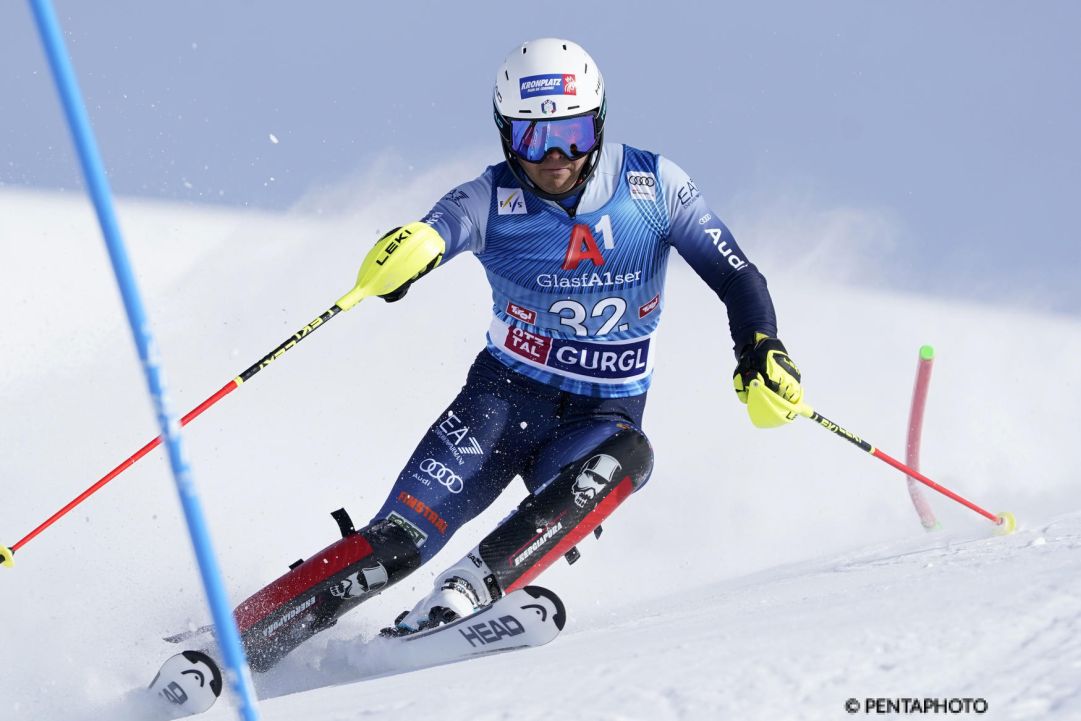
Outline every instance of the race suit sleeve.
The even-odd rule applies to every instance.
[[[772,336],[777,334],[776,316],[765,278],[740,249],[730,231],[709,207],[692,179],[678,165],[663,157],[659,157],[658,169],[670,221],[669,242],[717,295],[727,308],[730,331],[736,352],[753,339],[756,330]]]
[[[483,247],[491,195],[491,169],[487,169],[485,173],[473,180],[456,187],[442,197],[422,220],[433,227],[445,241],[446,247],[442,264],[464,251],[479,253]]]

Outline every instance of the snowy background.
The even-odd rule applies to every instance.
[[[55,0],[115,188],[124,195],[267,209],[328,209],[325,193],[389,157],[382,171],[388,187],[454,159],[500,159],[491,118],[491,89],[498,63],[518,42],[547,35],[570,37],[591,51],[605,76],[609,95],[608,138],[663,153],[682,165],[724,217],[786,204],[869,209],[890,219],[891,242],[867,250],[891,287],[982,299],[1027,299],[1058,310],[1081,311],[1081,289],[1072,272],[1081,259],[1073,210],[1081,196],[1081,85],[1075,78],[1081,63],[1081,4],[1067,0],[1024,3],[978,0],[871,3],[859,0],[741,2],[684,0],[660,6],[650,0],[540,5],[427,0],[393,3],[192,0],[177,2]],[[0,187],[80,188],[74,158],[26,2],[3,2],[0,13]]]
[[[740,228],[771,276],[787,342],[801,365],[813,405],[900,456],[919,344],[933,342],[939,353],[927,412],[923,466],[931,476],[995,510],[1014,510],[1024,530],[1010,538],[994,538],[988,523],[965,509],[933,498],[944,531],[924,534],[898,474],[805,421],[771,432],[753,429],[729,388],[732,361],[722,320],[707,334],[693,320],[721,307],[681,260],[672,262],[660,365],[645,422],[658,456],[653,480],[614,516],[573,568],[560,563],[543,577],[569,605],[570,625],[552,646],[514,656],[267,701],[267,718],[293,719],[400,718],[440,707],[445,718],[839,718],[845,698],[869,696],[986,697],[995,719],[1077,718],[1081,667],[1081,493],[1068,377],[1033,360],[1033,350],[1053,341],[1058,358],[1081,354],[1081,329],[1075,321],[1008,309],[849,288],[813,252],[795,262],[773,257],[770,243],[801,219],[770,216]],[[453,396],[482,339],[489,302],[478,263],[462,257],[418,285],[401,304],[362,302],[188,427],[191,457],[235,602],[337,537],[329,512],[344,504],[359,521],[375,511],[429,419]],[[0,193],[4,263],[0,271],[11,349],[3,358],[2,471],[5,491],[0,526],[9,544],[156,433],[94,222],[85,200],[24,192]],[[171,648],[158,638],[208,620],[165,462],[154,454],[21,551],[0,585],[5,613],[1,718],[53,721],[90,718],[139,719],[122,696],[147,681]],[[450,166],[391,190],[401,206],[364,207],[333,219],[201,209],[125,200],[120,212],[153,309],[177,407],[189,409],[350,289],[357,260],[380,229],[412,212],[463,170]],[[525,491],[517,481],[486,515],[458,535],[436,560],[289,658],[290,689],[349,678],[350,650],[427,590],[432,575],[471,546]],[[813,246],[844,245],[867,230],[867,217],[825,213]],[[269,696],[286,687],[272,676],[259,689]]]
[[[985,697],[991,719],[1081,719],[1081,507],[1070,367],[1081,352],[1072,202],[1078,197],[1076,43],[1065,44],[1074,6],[1048,3],[1037,12],[963,3],[912,12],[837,3],[811,18],[790,7],[779,24],[746,9],[713,10],[699,23],[691,5],[655,24],[680,50],[643,62],[640,46],[591,21],[573,34],[554,21],[531,25],[442,9],[410,36],[386,31],[394,17],[281,16],[282,5],[221,7],[210,24],[198,11],[118,2],[102,13],[58,3],[117,190],[122,224],[155,322],[177,408],[187,411],[350,289],[357,264],[379,232],[424,212],[446,189],[499,158],[486,107],[492,67],[522,37],[565,31],[597,55],[612,93],[610,137],[666,152],[689,170],[770,280],[785,341],[803,371],[811,404],[895,455],[901,455],[918,346],[931,342],[938,352],[925,427],[923,469],[981,505],[1018,514],[1021,532],[997,539],[979,516],[934,497],[943,532],[924,534],[899,475],[804,421],[770,432],[753,429],[729,388],[732,358],[721,306],[680,260],[673,258],[655,385],[644,423],[658,454],[653,481],[615,515],[573,568],[560,564],[541,578],[566,600],[571,622],[556,643],[522,654],[267,700],[267,719],[413,718],[437,709],[448,719],[843,718],[848,697]],[[338,535],[328,512],[345,505],[359,522],[374,511],[427,423],[455,393],[482,341],[490,301],[478,263],[462,257],[420,283],[401,304],[361,303],[188,427],[191,457],[233,598],[238,601]],[[157,433],[106,261],[24,6],[0,6],[5,107],[0,198],[0,295],[9,343],[0,358],[0,543],[11,543]],[[171,649],[158,638],[208,619],[166,463],[155,453],[20,552],[15,569],[0,569],[0,719],[140,719],[124,696],[147,681]],[[525,492],[518,482],[433,562],[288,658],[286,668],[303,688],[349,677],[350,650],[426,591],[432,574],[473,544]],[[417,91],[461,136],[448,155],[425,129],[432,114],[410,105]],[[703,99],[707,112],[669,113],[670,101],[644,102],[643,87]],[[452,85],[431,74],[436,57],[456,58]],[[643,7],[630,5],[632,29],[650,21]],[[275,697],[286,685],[268,676],[259,691]],[[413,44],[424,46],[423,57],[394,62]],[[337,75],[377,67],[349,86]],[[696,321],[713,312],[719,320],[709,333]],[[225,703],[210,718],[233,717]]]

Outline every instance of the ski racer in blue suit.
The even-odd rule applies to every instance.
[[[727,306],[730,333],[740,354],[739,387],[759,373],[790,401],[800,400],[799,373],[777,339],[776,317],[765,281],[683,169],[664,157],[628,146],[602,142],[606,108],[603,77],[585,50],[566,40],[540,39],[517,47],[500,69],[494,93],[495,116],[506,160],[447,193],[423,219],[446,242],[442,263],[469,251],[483,264],[493,293],[493,314],[484,349],[477,358],[460,393],[428,429],[374,520],[398,522],[416,540],[421,563],[431,558],[455,531],[490,505],[517,474],[530,490],[522,506],[459,562],[437,577],[435,590],[396,622],[400,630],[412,631],[468,614],[531,580],[554,561],[570,552],[625,498],[649,479],[653,454],[640,426],[655,356],[654,335],[664,309],[664,281],[669,253],[674,247]]]
[[[314,578],[330,573],[306,568],[318,560],[335,574],[321,581],[342,606],[323,613],[329,618],[397,581],[433,557],[456,531],[487,508],[517,475],[529,490],[519,507],[458,562],[437,576],[434,591],[398,618],[389,633],[404,634],[466,616],[525,585],[560,557],[577,558],[576,545],[649,479],[654,457],[641,424],[655,357],[655,333],[665,307],[664,284],[669,253],[674,247],[724,303],[738,358],[733,386],[744,404],[753,393],[775,394],[795,404],[802,398],[799,372],[777,337],[776,317],[766,282],[687,174],[668,158],[629,146],[602,142],[606,108],[604,81],[594,60],[571,41],[547,38],[524,43],[509,55],[497,75],[493,99],[505,160],[445,194],[422,220],[392,231],[378,243],[380,269],[399,261],[394,248],[423,236],[443,250],[424,267],[425,272],[468,251],[482,263],[493,291],[493,314],[485,343],[456,398],[433,421],[357,545],[329,548],[294,572]],[[780,425],[794,418],[781,410],[753,419],[760,426]],[[264,597],[285,597],[273,588],[299,586],[286,576],[262,592]],[[423,271],[382,297],[398,301]],[[259,595],[242,608],[259,607]]]

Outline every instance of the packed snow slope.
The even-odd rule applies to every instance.
[[[786,344],[803,371],[808,400],[823,413],[900,457],[919,345],[930,342],[939,351],[926,419],[922,467],[930,476],[987,507],[1016,512],[1022,530],[1002,539],[980,517],[938,496],[931,499],[944,530],[924,533],[898,473],[803,420],[772,432],[753,429],[730,389],[733,360],[723,307],[682,261],[672,257],[657,374],[644,424],[657,452],[653,480],[611,518],[600,541],[588,540],[575,567],[559,564],[540,579],[563,596],[571,620],[561,637],[544,648],[396,677],[357,680],[376,674],[360,643],[428,589],[432,575],[470,547],[525,494],[519,480],[430,565],[353,613],[258,681],[266,719],[415,719],[435,713],[442,719],[838,719],[848,698],[983,698],[989,710],[972,718],[1081,719],[1081,494],[1074,419],[1081,331],[1077,321],[1008,302],[987,306],[876,290],[872,247],[890,235],[888,217],[857,209],[816,209],[792,202],[728,218],[739,240],[770,279]],[[462,256],[422,281],[397,305],[371,300],[340,316],[188,427],[185,437],[231,595],[237,602],[338,535],[328,512],[344,505],[360,523],[375,511],[424,429],[454,396],[483,341],[490,301],[480,264]],[[6,310],[6,351],[0,358],[0,543],[11,544],[156,434],[154,420],[94,219],[84,197],[0,193],[0,301]],[[0,568],[0,720],[143,719],[129,697],[173,650],[159,638],[208,619],[167,464],[158,452],[142,461],[18,553],[14,569]],[[120,217],[150,307],[176,409],[184,413],[349,291],[361,258],[380,232],[422,213],[442,192],[483,165],[463,162],[408,179],[379,173],[278,215],[122,201]],[[227,698],[207,718],[233,718]]]

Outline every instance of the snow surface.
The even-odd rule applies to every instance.
[[[400,676],[356,681],[369,672],[361,642],[427,590],[433,574],[473,545],[525,492],[519,480],[429,565],[308,643],[258,682],[265,719],[600,719],[840,719],[848,697],[984,698],[989,711],[960,718],[1081,719],[1081,493],[1072,402],[1079,389],[1070,369],[1081,352],[1078,321],[1012,305],[981,306],[874,290],[873,244],[888,241],[890,219],[857,209],[814,210],[794,204],[729,218],[738,238],[770,278],[785,341],[804,372],[808,398],[823,413],[900,457],[918,347],[931,342],[938,352],[925,425],[922,466],[931,477],[995,511],[1014,510],[1023,528],[1011,537],[995,537],[987,521],[937,496],[931,499],[945,530],[927,535],[919,525],[900,475],[804,421],[774,432],[754,430],[730,391],[731,353],[722,307],[682,262],[673,257],[658,370],[645,423],[658,457],[652,481],[611,518],[600,541],[587,540],[575,567],[559,564],[540,579],[562,595],[571,617],[561,638],[543,648]],[[239,601],[337,536],[328,512],[345,505],[359,523],[375,510],[427,424],[454,395],[482,342],[490,299],[477,262],[461,257],[417,285],[401,304],[370,301],[339,317],[187,428],[189,450],[231,593]],[[0,355],[1,541],[9,545],[157,433],[93,215],[82,196],[0,193],[0,298],[6,313],[6,352]],[[132,696],[174,649],[159,637],[207,622],[208,617],[166,462],[156,452],[17,553],[15,569],[0,569],[0,720],[144,719]],[[378,169],[346,186],[316,193],[294,212],[277,215],[126,201],[119,213],[151,310],[178,412],[194,406],[348,291],[361,258],[379,232],[421,213],[446,189],[483,165],[465,162],[387,184]],[[225,699],[206,719],[236,717]]]

